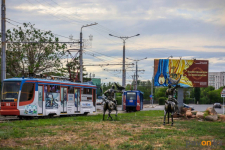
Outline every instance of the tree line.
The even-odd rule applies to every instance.
[[[54,34],[50,31],[45,31],[38,29],[34,27],[36,25],[29,23],[23,23],[23,26],[7,30],[6,33],[7,48],[6,53],[6,78],[17,77],[27,77],[29,73],[38,74],[42,73],[47,76],[53,75],[60,76],[68,76],[71,78],[75,78],[79,79],[79,72],[80,66],[78,61],[78,57],[75,57],[72,61],[68,62],[68,55],[72,54],[66,50],[68,46],[64,43],[59,43],[59,38]],[[86,78],[84,77],[84,81],[90,81],[90,78]],[[87,76],[84,72],[83,76]],[[67,62],[64,61],[67,59]],[[82,69],[85,71],[85,68]]]
[[[197,104],[206,104],[221,103],[223,102],[223,98],[221,96],[221,92],[225,86],[220,88],[216,90],[215,89],[213,86],[210,86],[206,87],[202,87],[186,88],[182,89],[185,91],[183,93],[184,103],[190,104],[188,103]],[[167,87],[157,87],[159,88],[155,88],[155,100],[163,99],[166,100],[167,98],[165,94]],[[177,92],[175,95],[175,98],[177,98]]]
[[[187,88],[183,88],[183,97],[184,103],[190,104],[188,103],[197,104],[206,104],[221,103],[223,102],[223,98],[221,96],[221,92],[225,86],[220,88],[216,90],[215,89],[213,86],[210,86],[206,87],[197,87],[191,88],[193,87]],[[143,81],[138,80],[138,90],[142,91],[144,94],[144,99],[146,100],[150,100],[149,95],[151,95],[151,81],[149,80],[143,82]],[[162,99],[164,103],[164,101],[168,98],[167,97],[165,94],[168,87],[153,87],[154,102],[159,103],[159,100]],[[103,92],[112,87],[113,83],[114,82],[110,82],[108,83],[103,85]],[[135,84],[133,83],[126,85],[126,91],[130,90],[134,90],[133,85]],[[117,93],[116,95],[116,99],[120,102],[122,98],[122,94],[121,93]],[[177,92],[175,95],[175,98],[177,98]]]

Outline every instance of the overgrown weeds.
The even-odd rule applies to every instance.
[[[224,149],[225,147],[225,122],[200,122],[197,120],[185,120],[179,119],[174,121],[174,126],[170,126],[170,124],[163,125],[163,111],[142,111],[140,112],[119,114],[116,120],[114,114],[113,116],[114,120],[102,121],[102,115],[90,116],[67,117],[44,119],[23,120],[4,123],[0,123],[0,147],[4,149],[175,149],[183,149],[187,148],[186,141],[197,141],[218,139],[224,144],[216,149]],[[207,148],[201,146],[198,148]]]

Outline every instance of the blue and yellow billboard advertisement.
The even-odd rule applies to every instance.
[[[155,59],[154,62],[154,85],[157,86],[168,86],[168,84],[172,84],[169,79],[170,78],[175,80],[179,80],[180,78],[179,85],[182,87],[207,87],[208,85],[208,69],[209,61],[207,60],[191,60],[173,59]]]

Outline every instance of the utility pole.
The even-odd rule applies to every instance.
[[[111,34],[108,35],[119,38],[123,40],[123,63],[122,72],[123,70],[122,75],[122,86],[125,87],[126,85],[126,77],[125,62],[125,41],[130,38],[133,37],[141,35],[139,34],[133,36],[127,37],[121,37],[115,36]]]
[[[136,90],[135,87],[136,87],[136,83],[135,80],[136,82],[135,76],[136,78],[135,71],[133,76],[132,74],[133,82],[132,81],[133,85],[133,89],[135,90]]]
[[[2,44],[1,42],[2,46],[1,62],[1,82],[3,82],[3,81],[6,77],[6,21],[5,23],[6,13],[5,0],[2,0],[1,10],[2,10],[1,24],[2,28],[1,32],[2,34]]]
[[[80,54],[79,58],[80,64],[80,80],[82,84],[83,82],[83,52],[82,43],[83,45],[82,38],[82,28],[90,26],[97,25],[97,23],[93,23],[95,24],[90,24],[84,25],[81,27],[80,38]]]
[[[135,80],[136,83],[135,90],[137,90],[137,86],[138,76],[138,67],[137,62],[141,60],[147,59],[147,57],[142,59],[136,60],[128,58],[126,58],[134,61],[136,61],[136,82]]]

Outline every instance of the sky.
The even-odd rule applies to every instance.
[[[166,59],[171,56],[175,59],[190,59],[209,60],[209,72],[220,72],[225,71],[225,0],[129,0],[37,0],[6,0],[6,18],[10,19],[6,25],[6,29],[12,29],[24,22],[35,24],[35,28],[48,31],[49,30],[58,35],[60,41],[66,42],[70,41],[69,36],[73,36],[73,39],[78,40],[80,35],[81,27],[88,24],[99,23],[96,25],[82,28],[83,39],[89,39],[89,35],[93,35],[93,39],[84,50],[84,65],[115,64],[122,64],[123,52],[123,40],[109,35],[110,34],[120,37],[127,37],[134,36],[126,40],[125,47],[125,52],[126,64],[136,63],[129,59],[138,60],[138,69],[143,71],[138,72],[139,77],[138,79],[144,81],[152,79],[153,71],[154,59]],[[86,66],[86,73],[91,74],[95,74],[95,78],[101,78],[103,82],[118,82],[122,85],[122,65],[110,65],[108,66]],[[135,66],[127,65],[126,84],[131,83],[134,74]],[[67,48],[79,48],[77,45],[73,45]],[[134,35],[140,34],[138,37]]]

